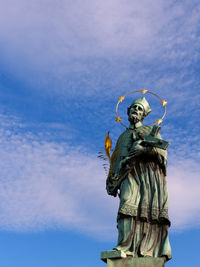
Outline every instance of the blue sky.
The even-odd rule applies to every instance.
[[[90,1],[52,0],[9,0],[0,2],[0,166],[1,170],[0,183],[0,231],[2,256],[0,267],[49,267],[106,266],[99,259],[99,252],[113,248],[117,240],[116,219],[118,200],[106,195],[105,186],[106,177],[101,162],[97,158],[97,152],[103,150],[104,137],[109,129],[114,143],[124,129],[114,121],[115,107],[118,97],[128,92],[145,88],[158,94],[167,101],[167,115],[163,124],[162,134],[163,138],[170,141],[168,164],[168,184],[170,200],[170,215],[172,222],[170,233],[173,258],[166,266],[196,266],[198,260],[198,247],[200,220],[199,140],[200,62],[200,36],[199,32],[200,20],[200,5],[198,0],[166,1],[160,0],[148,1],[94,0]],[[146,95],[152,107],[152,113],[144,123],[154,122],[163,112],[158,100]],[[126,108],[132,100],[133,94],[120,107],[120,114],[126,124]]]

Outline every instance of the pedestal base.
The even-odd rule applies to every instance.
[[[102,261],[107,262],[108,259],[117,259],[126,258],[126,253],[122,251],[116,250],[111,250],[109,251],[101,252],[101,260],[104,260]]]
[[[163,258],[142,257],[139,258],[128,257],[126,257],[128,258],[118,259],[107,259],[107,267],[164,267],[165,259]]]

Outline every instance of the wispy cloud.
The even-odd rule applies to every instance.
[[[2,63],[18,77],[37,87],[48,88],[48,91],[69,91],[74,94],[86,91],[91,93],[100,90],[100,85],[102,78],[114,86],[121,81],[126,84],[127,79],[138,86],[146,80],[148,85],[155,79],[162,87],[166,82],[166,77],[163,81],[160,75],[155,75],[156,71],[153,67],[156,61],[163,74],[170,68],[175,67],[177,71],[180,67],[188,67],[199,59],[198,49],[199,45],[198,29],[199,25],[199,12],[200,6],[198,1],[168,1],[156,0],[152,2],[146,0],[138,1],[131,1],[111,0],[107,1],[93,0],[79,1],[61,0],[53,1],[39,0],[31,1],[19,0],[17,6],[13,0],[9,0],[0,4],[0,25],[1,51]],[[168,86],[172,86],[180,74],[168,77]],[[152,65],[149,73],[149,61]],[[171,78],[175,80],[170,82]]]
[[[174,163],[169,165],[168,174],[168,182],[170,197],[170,213],[172,220],[172,225],[173,229],[178,230],[182,230],[185,228],[199,227],[200,223],[200,208],[199,204],[200,198],[200,186],[199,175],[200,169],[199,164],[195,161],[191,159],[187,158],[174,158]]]
[[[8,230],[21,231],[31,230],[36,231],[51,228],[73,228],[86,231],[91,233],[102,230],[109,232],[110,225],[105,222],[110,215],[111,205],[112,201],[106,204],[106,198],[104,181],[105,177],[102,167],[98,162],[95,155],[88,155],[84,148],[68,146],[65,142],[60,144],[45,141],[29,133],[23,134],[14,133],[10,128],[15,123],[7,121],[3,124],[10,127],[1,128],[0,134],[1,138],[0,147],[1,170],[0,189],[0,208],[1,212],[0,219],[0,228]]]
[[[26,47],[30,44],[33,51],[26,51],[27,56],[35,52],[39,52],[40,48],[43,52],[53,53],[52,56],[57,56],[62,52],[66,51],[65,56],[82,56],[97,55],[103,53],[107,50],[110,52],[116,51],[118,53],[120,49],[126,49],[128,53],[138,50],[140,51],[154,43],[154,47],[158,44],[162,44],[165,48],[174,47],[174,45],[182,45],[192,40],[197,32],[198,14],[198,1],[191,2],[186,0],[177,2],[171,1],[165,2],[157,0],[152,3],[146,0],[131,2],[127,0],[125,2],[119,0],[115,1],[111,0],[104,2],[98,0],[92,1],[87,0],[83,2],[79,1],[74,2],[69,0],[49,1],[44,0],[40,1],[28,1],[20,0],[17,6],[13,4],[14,0],[10,0],[1,4],[1,23],[6,22],[10,22],[5,25],[1,24],[1,31],[2,37],[7,37],[3,40],[9,44],[9,41],[14,40],[19,46]],[[62,51],[56,51],[57,46],[62,47]],[[9,37],[9,32],[11,29],[13,34]],[[184,40],[185,35],[191,40]],[[190,17],[186,16],[190,11]],[[47,51],[43,46],[46,44]],[[56,43],[48,42],[54,40]],[[17,30],[13,32],[13,28]]]
[[[18,122],[4,116],[4,127],[1,128],[0,135],[0,166],[1,170],[0,189],[0,228],[5,230],[18,231],[37,231],[54,228],[58,228],[75,229],[102,238],[110,238],[116,235],[115,221],[119,199],[106,196],[105,185],[105,176],[101,163],[96,158],[94,153],[89,154],[84,147],[78,147],[70,146],[66,143],[47,142],[41,138],[25,132],[18,134],[11,129],[10,125],[16,125]],[[200,197],[199,166],[193,159],[181,158],[174,158],[173,163],[170,163],[168,170],[168,182],[170,197],[170,212],[172,219],[172,225],[174,230],[184,229],[187,227],[199,226],[200,220],[200,216],[197,215],[200,209],[199,205]]]

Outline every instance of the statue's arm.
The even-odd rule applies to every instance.
[[[129,151],[129,154],[127,158],[139,156],[150,152],[152,151],[152,147],[148,146],[144,146],[142,145],[143,141],[144,140],[139,140],[135,141]]]
[[[117,194],[117,189],[115,186],[117,180],[119,179],[121,170],[122,162],[123,159],[122,159],[120,147],[121,142],[121,138],[119,137],[114,150],[113,154],[116,153],[117,153],[117,155],[111,166],[110,164],[110,167],[106,182],[106,189],[108,194],[114,196],[118,195]]]
[[[129,156],[133,157],[134,156],[140,156],[144,154],[152,155],[156,156],[154,155],[160,154],[166,158],[167,157],[167,153],[166,148],[169,146],[167,146],[169,143],[161,139],[163,138],[161,136],[158,132],[156,135],[152,137],[151,135],[142,135],[140,139],[134,142],[132,146],[129,150]],[[160,143],[159,141],[160,139]]]

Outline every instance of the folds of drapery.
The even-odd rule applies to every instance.
[[[118,244],[115,249],[124,251],[128,255],[135,257],[143,257],[147,256],[152,257],[164,257],[168,260],[171,259],[171,249],[169,241],[168,232],[168,225],[164,225],[152,224],[147,222],[135,220],[133,217],[125,216],[118,219],[118,229],[119,233],[118,238]]]
[[[171,249],[168,234],[168,228],[170,225],[170,221],[168,215],[168,195],[165,174],[157,158],[147,156],[142,159],[138,160],[138,162],[131,167],[131,171],[123,181],[120,187],[120,203],[118,213],[118,230],[119,232],[117,249],[125,251],[127,255],[131,255],[135,257],[145,256],[158,257],[164,257],[168,260],[171,259]]]
[[[170,225],[168,214],[168,195],[166,182],[166,178],[163,172],[157,163],[153,161],[146,160],[140,161],[132,167],[131,172],[127,176],[122,183],[120,187],[120,202],[119,209],[118,213],[133,216],[138,219],[141,219],[148,222],[155,222]]]

